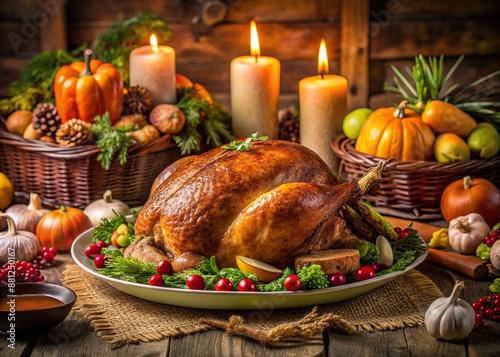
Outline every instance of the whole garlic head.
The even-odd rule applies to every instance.
[[[437,299],[430,305],[425,314],[424,321],[427,329],[431,336],[437,339],[452,340],[458,340],[466,338],[474,328],[475,316],[475,312],[469,303],[457,297],[464,286],[464,281],[457,280],[450,296]]]

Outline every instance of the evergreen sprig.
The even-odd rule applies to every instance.
[[[35,88],[28,88],[23,92],[12,97],[3,99],[0,100],[0,115],[7,117],[11,113],[17,110],[24,110],[31,111],[35,108],[38,103],[47,102],[51,102],[53,98],[52,93],[41,89]]]
[[[179,100],[176,105],[186,115],[186,125],[184,130],[180,134],[174,135],[174,139],[182,154],[190,154],[200,150],[203,139],[205,137],[205,144],[212,147],[216,147],[234,139],[230,131],[230,117],[217,100],[213,100],[212,103],[197,95],[197,90],[195,86],[188,88],[182,88],[178,93]]]
[[[25,110],[32,111],[38,103],[45,102],[50,102],[54,103],[53,88],[54,78],[57,71],[61,66],[69,64],[77,59],[76,54],[82,49],[76,49],[75,51],[69,52],[62,50],[45,51],[33,57],[29,63],[24,66],[20,72],[19,79],[9,84],[9,93],[10,97],[0,100],[0,115],[6,116],[11,113],[17,110]]]
[[[52,93],[55,74],[60,67],[71,63],[79,59],[75,56],[79,50],[68,52],[66,50],[58,49],[59,50],[45,51],[33,57],[29,63],[21,70],[19,79],[11,83],[9,87],[9,94],[13,96],[21,94],[29,89],[34,88]]]

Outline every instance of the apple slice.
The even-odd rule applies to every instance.
[[[247,274],[255,274],[260,282],[270,282],[279,278],[282,274],[282,270],[261,261],[246,257],[242,256],[236,256],[236,262],[239,269],[243,272]]]

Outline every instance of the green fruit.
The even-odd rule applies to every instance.
[[[352,140],[356,140],[360,132],[362,126],[368,117],[373,111],[372,109],[368,108],[359,108],[352,111],[345,116],[342,127],[344,133],[348,138]]]
[[[482,122],[472,131],[467,140],[467,143],[472,153],[483,159],[487,159],[492,157],[496,155],[500,149],[500,135],[492,124],[486,122]]]
[[[129,246],[131,243],[130,238],[131,237],[127,234],[124,235],[120,235],[117,239],[117,243],[119,246],[124,248]]]

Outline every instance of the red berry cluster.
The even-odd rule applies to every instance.
[[[35,282],[40,282],[44,281],[44,277],[40,274],[40,266],[31,262],[27,261],[21,261],[17,260],[14,264],[5,263],[0,270],[0,285],[7,285],[10,278],[14,277],[16,283]]]
[[[0,285],[7,285],[9,281],[9,278],[13,278],[16,283],[36,282],[40,282],[44,281],[44,276],[41,275],[40,269],[43,269],[47,264],[51,264],[58,252],[57,248],[43,246],[42,251],[38,252],[35,258],[32,262],[28,261],[22,261],[18,260],[13,263],[5,263],[0,269]]]
[[[488,247],[492,247],[495,242],[499,239],[500,239],[500,228],[497,229],[491,232],[485,237],[484,242]]]
[[[500,322],[500,294],[491,294],[485,297],[478,298],[478,301],[473,302],[471,305],[475,312],[475,320],[474,329],[478,329],[480,327],[484,324],[484,319],[488,319],[492,320],[496,322]]]
[[[38,252],[33,262],[37,264],[42,268],[48,264],[51,264],[53,261],[58,252],[58,248],[52,247],[43,246],[41,252]]]

